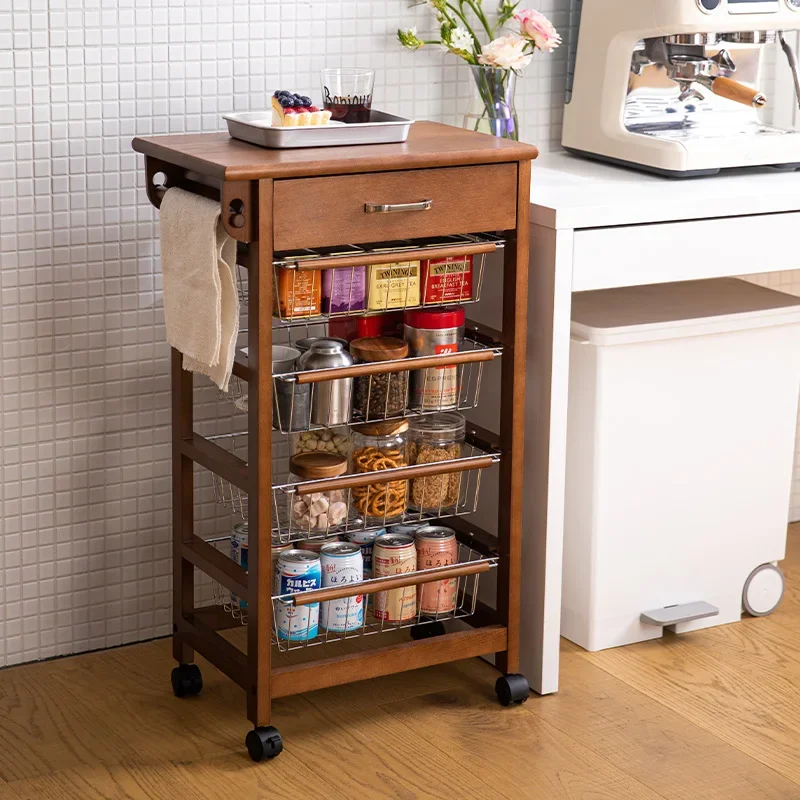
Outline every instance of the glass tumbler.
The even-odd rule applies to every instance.
[[[370,118],[374,79],[374,70],[350,68],[324,69],[321,73],[323,104],[324,108],[331,111],[332,120],[347,123],[361,123],[368,122]]]

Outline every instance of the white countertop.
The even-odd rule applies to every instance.
[[[800,172],[739,172],[703,178],[675,180],[600,163],[562,153],[541,156],[532,163],[531,221],[545,227],[574,229],[783,212],[800,211]]]

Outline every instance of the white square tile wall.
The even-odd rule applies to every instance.
[[[410,55],[393,41],[396,27],[417,24],[421,32],[434,28],[429,11],[402,0],[194,0],[0,0],[0,382],[0,666],[165,635],[170,631],[170,475],[168,350],[164,343],[156,215],[142,192],[142,161],[129,148],[133,135],[219,130],[222,111],[264,108],[273,88],[283,87],[318,95],[317,74],[323,66],[358,65],[376,68],[376,105],[389,111],[459,124],[471,91],[467,70],[455,59],[431,49]],[[537,56],[518,85],[518,106],[523,136],[546,152],[559,143],[566,47],[552,56]],[[222,433],[242,426],[209,388],[200,395],[196,413],[206,429]],[[198,509],[198,533],[211,537],[227,531],[232,518],[209,502]],[[535,5],[563,29],[567,19],[567,0],[545,0]],[[197,593],[208,598],[207,583]]]

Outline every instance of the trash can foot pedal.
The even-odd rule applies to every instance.
[[[667,606],[641,613],[640,621],[645,624],[664,627],[718,615],[720,610],[706,601],[696,601],[688,603]]]

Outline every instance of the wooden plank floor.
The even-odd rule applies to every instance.
[[[172,697],[169,685],[170,649],[166,640],[0,671],[0,798],[115,800],[130,798],[243,800],[272,796],[283,798],[483,798],[697,800],[800,799],[800,526],[793,526],[786,569],[789,587],[784,603],[774,616],[594,654],[564,643],[561,693],[504,710],[493,699],[494,670],[483,662],[470,661],[289,698],[277,702],[275,718],[287,748],[276,761],[255,766],[244,753],[245,720],[243,692],[201,660],[206,687],[201,697],[180,701]]]

